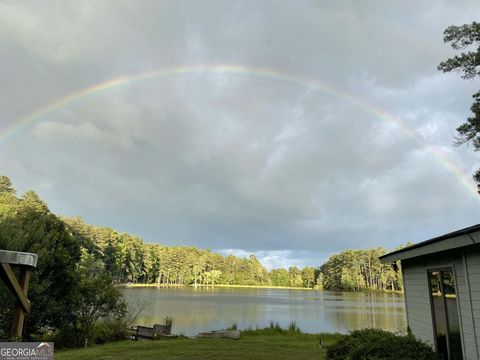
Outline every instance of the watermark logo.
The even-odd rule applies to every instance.
[[[0,360],[54,360],[54,343],[40,342],[0,342]]]

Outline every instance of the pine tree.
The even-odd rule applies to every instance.
[[[15,194],[16,192],[9,177],[5,176],[0,176],[0,193],[6,193]]]

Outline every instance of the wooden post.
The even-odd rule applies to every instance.
[[[11,333],[13,337],[20,337],[22,336],[24,320],[26,312],[22,305],[21,301],[18,298],[15,307]],[[30,277],[30,269],[22,267],[20,271],[20,275],[19,284],[25,297],[27,297],[28,293],[28,289]]]
[[[2,280],[16,299],[14,314],[11,331],[11,335],[18,338],[22,336],[25,316],[30,310],[30,302],[27,297],[31,271],[36,267],[38,257],[37,254],[0,250],[0,280]],[[10,265],[19,267],[19,278],[18,280]]]

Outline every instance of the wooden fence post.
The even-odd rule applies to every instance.
[[[23,328],[25,316],[30,310],[30,302],[27,297],[30,278],[32,268],[36,267],[37,259],[37,254],[16,252],[0,250],[0,277],[13,295],[15,296],[16,300],[12,325],[11,332],[12,337],[21,337],[23,332]],[[10,265],[18,266],[20,269],[18,281]]]
[[[22,336],[24,320],[26,313],[20,301],[18,299],[15,306],[13,322],[12,325],[12,337],[20,337]],[[22,290],[25,297],[27,297],[30,277],[30,269],[22,267],[20,271],[20,275],[19,284]]]

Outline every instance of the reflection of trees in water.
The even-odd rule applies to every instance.
[[[334,306],[328,313],[330,319],[335,326],[344,330],[351,330],[367,328],[378,328],[390,331],[404,331],[407,327],[405,310],[403,304],[403,298],[393,294],[371,293],[350,293],[347,297],[350,301],[343,306]]]
[[[197,330],[207,330],[211,327],[222,328],[230,325],[234,322],[241,326],[246,321],[259,318],[259,307],[252,304],[252,300],[256,298],[254,290],[245,296],[236,296],[235,291],[223,291],[219,292],[214,290],[204,289],[199,291],[187,289],[175,290],[140,289],[143,290],[154,290],[141,297],[147,299],[148,303],[142,315],[138,318],[138,322],[147,325],[164,318],[166,316],[172,316],[174,319],[174,327],[193,332]],[[256,326],[250,323],[246,326]]]

